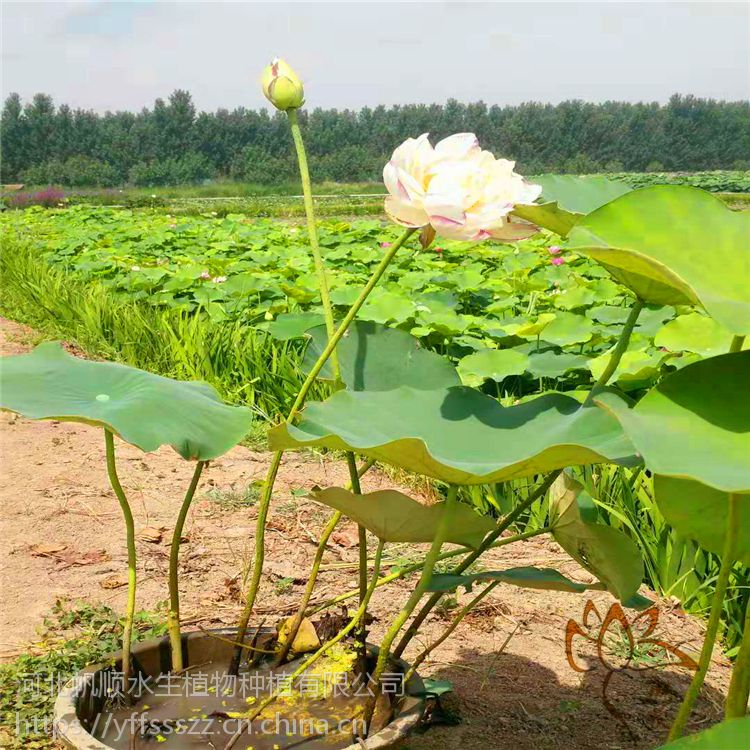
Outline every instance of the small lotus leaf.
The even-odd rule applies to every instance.
[[[634,463],[633,449],[616,420],[599,409],[581,405],[576,399],[560,393],[546,394],[512,407],[503,407],[494,399],[468,387],[428,390],[402,387],[387,391],[339,391],[322,403],[309,403],[298,425],[280,425],[269,430],[269,440],[273,450],[314,446],[356,451],[380,461],[454,484],[480,484],[533,475],[572,465],[602,462]]]
[[[355,321],[336,347],[342,379],[348,389],[374,391],[389,390],[402,385],[407,385],[419,389],[431,389],[458,385],[460,381],[456,370],[448,360],[436,353],[422,348],[418,339],[403,331],[367,321]],[[303,363],[303,370],[309,371],[324,349],[327,341],[327,333],[324,325],[307,331],[310,338]],[[330,380],[333,376],[329,358],[319,377]]]
[[[486,349],[464,357],[459,363],[458,372],[464,384],[471,386],[481,385],[485,379],[501,381],[506,377],[512,375],[522,375],[529,367],[529,357],[524,353],[511,349],[498,350],[494,349]]]
[[[339,511],[366,528],[384,542],[432,543],[447,509],[447,503],[441,502],[431,505],[424,505],[396,490],[385,490],[359,495],[340,488],[329,488],[309,493],[313,499]],[[489,517],[479,515],[467,505],[458,502],[453,508],[446,540],[476,549],[484,538],[496,525]]]
[[[750,335],[750,212],[732,211],[717,196],[689,186],[655,186],[630,192],[581,219],[570,233],[569,244],[571,249],[588,255],[604,265],[617,280],[628,286],[644,301],[664,305],[687,304],[700,305],[733,335]]]
[[[694,352],[706,357],[720,355],[729,351],[733,336],[717,322],[704,314],[694,312],[689,314],[681,315],[665,324],[656,334],[654,341],[655,346],[676,352]]]
[[[665,378],[632,408],[611,393],[600,393],[595,400],[611,411],[620,421],[645,461],[646,466],[656,474],[696,480],[701,483],[726,492],[750,492],[750,400],[746,397],[750,378],[750,350],[699,360],[683,368]]]
[[[641,556],[635,543],[620,530],[595,522],[594,503],[580,484],[565,471],[555,480],[550,490],[550,522],[553,536],[563,549],[599,579],[613,595],[625,603],[635,602],[638,590],[643,580],[644,572]]]
[[[577,593],[600,586],[577,583],[567,578],[556,570],[548,568],[529,567],[512,568],[500,571],[485,571],[480,573],[467,575],[437,574],[432,576],[429,586],[429,590],[435,592],[451,591],[460,586],[464,586],[470,591],[474,583],[497,581],[525,588],[563,591]]]
[[[59,343],[48,342],[39,345],[31,353],[3,358],[0,370],[0,407],[31,419],[50,419],[81,422],[109,429],[126,441],[145,451],[152,451],[167,443],[185,459],[207,460],[220,456],[240,441],[250,428],[251,412],[247,407],[232,407],[223,403],[214,389],[206,383],[176,381],[117,363],[89,361],[69,355]]]
[[[316,313],[305,312],[301,313],[285,313],[281,314],[274,320],[268,323],[262,324],[256,327],[266,330],[274,339],[282,341],[303,337],[309,329],[322,324],[324,320],[323,315]]]

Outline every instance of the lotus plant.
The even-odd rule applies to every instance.
[[[287,679],[291,684],[351,635],[358,678],[370,677],[375,693],[363,708],[366,729],[372,725],[385,671],[411,645],[422,624],[448,591],[480,585],[480,591],[456,613],[446,630],[412,659],[403,676],[405,684],[428,655],[454,632],[468,612],[501,584],[578,594],[589,589],[606,590],[625,607],[643,609],[652,604],[639,593],[644,569],[637,546],[627,534],[598,520],[595,484],[582,482],[584,466],[645,467],[653,473],[656,500],[665,517],[683,534],[723,557],[698,668],[669,738],[679,740],[707,670],[731,567],[735,561],[750,562],[750,406],[750,351],[742,350],[750,327],[750,215],[730,212],[719,200],[693,187],[654,187],[635,190],[607,179],[544,175],[531,182],[515,172],[515,164],[482,150],[475,135],[461,132],[431,144],[426,133],[397,147],[384,169],[386,214],[404,230],[395,241],[379,243],[380,258],[350,309],[337,320],[330,298],[325,261],[319,242],[309,171],[298,111],[305,101],[302,83],[288,64],[276,59],[263,73],[263,93],[287,117],[297,157],[306,211],[307,237],[319,285],[324,324],[305,331],[304,377],[289,412],[268,430],[272,455],[258,506],[253,565],[228,671],[236,675],[254,644],[247,636],[264,570],[266,525],[284,452],[312,447],[343,452],[350,479],[345,487],[308,488],[310,499],[330,509],[297,610],[279,624],[270,662],[275,668],[300,655]],[[604,354],[594,387],[574,393],[546,392],[507,407],[480,387],[468,386],[457,367],[403,330],[358,320],[357,315],[398,254],[406,255],[417,236],[424,249],[438,236],[475,243],[491,240],[511,242],[545,229],[562,238],[548,248],[552,264],[564,262],[563,250],[592,258],[630,290],[630,309],[615,346]],[[206,385],[179,383],[114,364],[81,361],[45,344],[32,353],[7,360],[2,375],[2,406],[32,418],[73,419],[104,428],[108,474],[126,521],[131,582],[123,661],[126,672],[135,587],[134,525],[114,461],[114,436],[148,451],[166,443],[197,464],[175,525],[170,558],[170,633],[173,669],[181,669],[177,563],[181,531],[206,462],[232,447],[248,429],[249,410],[223,405]],[[635,404],[613,386],[642,311],[647,304],[698,306],[734,336],[729,352],[684,366],[663,379]],[[358,587],[314,608],[311,603],[328,540],[344,516],[358,525],[359,575]],[[578,582],[554,569],[526,566],[476,572],[474,566],[487,551],[546,533],[595,580]],[[429,477],[442,499],[428,506],[393,488],[365,493],[359,480],[376,463]],[[378,589],[414,573],[417,580],[373,653],[366,644],[368,607]],[[741,736],[750,688],[750,627],[746,627],[727,701],[728,722],[705,737]],[[467,487],[500,484],[526,478],[534,489],[500,518],[483,515],[465,501]],[[358,607],[327,640],[313,637],[312,615],[355,598]],[[426,545],[421,561],[381,576],[384,545],[395,542]],[[541,500],[548,500],[543,527],[513,534],[515,522]],[[275,689],[242,715],[249,724],[281,696]],[[313,384],[323,386],[324,400],[306,403]],[[241,736],[241,729],[227,740],[224,750],[231,750]],[[543,337],[544,325],[537,320],[528,329]],[[368,548],[368,532],[377,540],[373,555]],[[436,572],[438,563],[450,565],[448,572]],[[387,704],[385,722],[395,706]]]

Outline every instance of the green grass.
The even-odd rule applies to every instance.
[[[71,603],[60,599],[46,618],[39,638],[30,652],[0,666],[0,746],[9,750],[41,750],[60,746],[51,737],[51,722],[54,703],[58,690],[80,669],[88,665],[102,662],[105,656],[121,648],[122,624],[117,613],[104,604],[93,605],[83,602]],[[165,615],[137,612],[135,616],[135,637],[140,640],[166,635]]]
[[[3,290],[0,311],[4,316],[32,326],[46,339],[64,339],[73,343],[89,356],[122,362],[170,377],[188,380],[203,380],[214,386],[228,401],[251,404],[261,419],[285,412],[293,399],[300,382],[301,341],[278,342],[239,320],[218,325],[205,316],[192,315],[184,310],[164,310],[115,294],[101,283],[83,281],[41,261],[29,246],[17,245],[12,248],[6,243],[0,261],[0,280]],[[249,437],[250,447],[263,447],[263,437],[257,429]]]

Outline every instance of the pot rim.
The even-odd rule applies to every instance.
[[[111,746],[105,744],[91,735],[85,728],[78,717],[78,706],[81,694],[91,683],[98,672],[109,667],[112,660],[117,661],[122,653],[118,651],[108,656],[105,661],[83,668],[60,691],[54,703],[53,725],[56,738],[75,750],[113,750]],[[423,679],[416,672],[409,680],[397,715],[389,724],[363,741],[347,746],[341,750],[384,750],[406,736],[419,722],[423,715],[425,704]],[[169,636],[134,643],[131,649],[131,656],[169,646]],[[227,636],[237,632],[232,627],[208,630],[190,631],[182,634],[183,643],[190,640],[207,638],[212,634]],[[393,659],[393,664],[405,674],[410,666],[404,659]],[[369,652],[377,654],[377,646],[368,643]],[[276,632],[263,627],[262,631]]]

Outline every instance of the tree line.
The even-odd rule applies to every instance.
[[[406,138],[428,131],[434,140],[462,130],[476,132],[483,146],[498,155],[516,160],[520,172],[531,175],[545,172],[586,173],[601,171],[688,171],[750,168],[750,101],[727,102],[674,94],[667,104],[608,102],[597,104],[574,100],[555,105],[530,102],[515,106],[489,106],[482,102],[464,104],[452,99],[443,105],[411,105],[350,110],[302,110],[301,117],[315,180],[346,181],[380,180],[383,165],[394,148]],[[189,92],[177,89],[165,100],[157,99],[152,109],[100,113],[56,104],[49,95],[39,93],[24,105],[18,94],[9,94],[3,105],[1,181],[78,186],[151,185],[176,184],[215,178],[230,178],[260,184],[280,184],[296,178],[288,125],[284,114],[243,108],[198,113]]]

